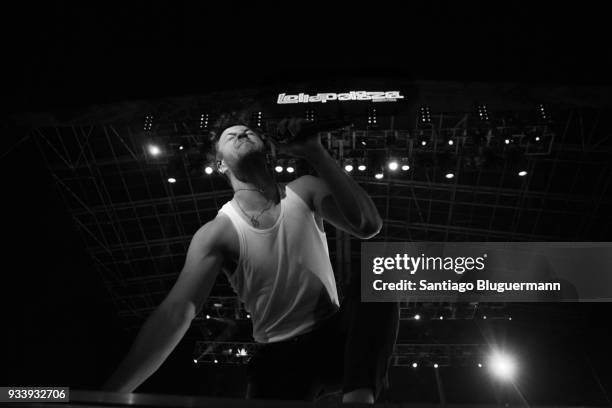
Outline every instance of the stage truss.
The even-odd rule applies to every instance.
[[[323,142],[340,164],[351,158],[407,157],[412,170],[376,180],[371,173],[351,175],[371,195],[384,221],[383,230],[373,241],[558,241],[605,240],[610,228],[612,203],[608,195],[612,174],[612,150],[606,132],[600,131],[596,120],[578,109],[557,114],[555,122],[528,125],[511,122],[492,124],[476,123],[468,113],[433,114],[431,124],[410,129],[348,128],[335,132],[321,134]],[[220,207],[233,195],[223,178],[203,173],[207,136],[195,121],[160,120],[144,131],[139,117],[136,124],[116,123],[45,126],[32,129],[30,135],[36,140],[66,206],[117,311],[130,329],[137,329],[169,291],[180,272],[191,237],[203,224],[215,217]],[[193,322],[192,338],[209,343],[236,340],[250,353],[251,348],[241,338],[250,326],[248,314],[234,295],[224,276],[220,276],[208,301]],[[482,319],[512,320],[505,305],[428,305],[403,303],[401,321],[409,323],[417,313],[429,321],[441,318],[445,321]],[[361,242],[326,224],[330,254],[340,287],[359,271]],[[425,350],[441,365],[460,360],[461,348],[449,338],[446,345],[427,346],[408,342],[394,357],[394,364],[401,365]],[[521,149],[528,173],[526,177],[517,177],[514,162],[505,156],[505,138]],[[451,180],[445,179],[442,158],[452,158],[457,176]],[[163,147],[160,157],[151,157],[146,148],[150,142]],[[545,143],[534,146],[533,131],[542,136]],[[299,174],[279,176],[286,183]],[[176,184],[167,183],[170,176],[178,178]],[[455,142],[450,148],[446,141],[451,137]]]

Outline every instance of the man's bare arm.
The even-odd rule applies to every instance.
[[[298,193],[306,201],[313,211],[335,227],[359,238],[364,239],[369,239],[378,233],[380,228],[379,226],[360,228],[360,226],[349,222],[341,210],[336,200],[333,195],[332,190],[322,178],[307,175],[301,177],[293,182]]]
[[[339,211],[349,224],[352,232],[360,238],[370,238],[378,234],[382,226],[382,220],[377,209],[371,199],[363,189],[347,174],[338,165],[330,156],[320,144],[318,148],[312,149],[306,157],[324,182],[320,184],[313,192],[313,203],[316,209],[320,211],[322,216],[327,219],[332,218]]]
[[[132,392],[157,370],[180,341],[188,329],[193,319],[209,294],[223,263],[223,250],[221,246],[223,232],[227,231],[225,223],[221,219],[217,218],[199,229],[193,237],[186,256],[186,261],[177,281],[165,299],[148,318],[139,332],[126,357],[114,373],[103,386],[102,390],[121,392]]]
[[[319,136],[316,134],[300,138],[287,144],[278,145],[279,150],[307,160],[317,172],[320,177],[305,178],[303,185],[307,190],[308,198],[315,210],[326,220],[341,229],[363,239],[367,239],[376,235],[382,227],[382,220],[372,200],[362,188],[349,176],[343,171],[322,146]],[[303,118],[280,121],[279,128],[281,133],[288,129],[293,135],[299,135],[304,122]]]

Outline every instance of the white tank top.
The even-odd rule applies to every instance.
[[[303,200],[287,186],[286,196],[281,199],[280,215],[272,227],[265,229],[256,229],[242,218],[230,201],[219,210],[229,217],[237,232],[240,249],[239,258],[235,272],[226,272],[229,282],[251,316],[255,341],[264,343],[281,341],[311,331],[317,323],[334,314],[339,308],[337,289],[329,255],[326,236],[318,227],[314,214]]]

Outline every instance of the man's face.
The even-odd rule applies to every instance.
[[[247,127],[242,125],[236,125],[224,130],[219,139],[217,149],[225,165],[233,169],[243,158],[251,154],[264,151],[264,144],[260,137],[253,131]]]

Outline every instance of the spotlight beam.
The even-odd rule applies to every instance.
[[[516,373],[517,369],[515,360],[510,355],[498,351],[494,351],[490,356],[489,361],[487,365],[492,375],[504,381],[511,381],[514,377]]]

